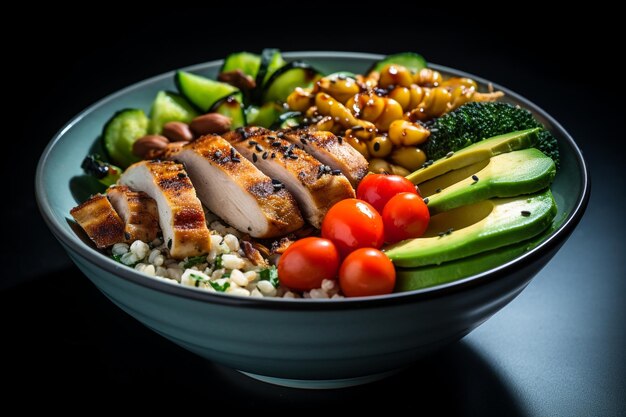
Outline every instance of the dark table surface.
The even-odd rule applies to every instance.
[[[227,30],[229,26],[193,24],[184,32],[171,30],[167,13],[143,13],[141,20],[171,31],[162,37],[131,19],[117,19],[115,14],[100,15],[96,23],[67,18],[34,25],[41,34],[39,42],[9,46],[9,53],[19,54],[25,69],[10,87],[27,86],[14,102],[22,119],[20,137],[29,147],[26,158],[9,162],[8,169],[23,172],[21,181],[7,183],[12,203],[2,205],[9,238],[3,241],[3,272],[0,287],[0,322],[2,326],[2,373],[12,395],[36,390],[74,392],[150,393],[161,400],[160,392],[195,400],[226,401],[234,407],[326,409],[346,405],[355,409],[395,404],[443,415],[582,416],[626,415],[626,347],[626,269],[624,237],[624,150],[622,75],[610,71],[601,47],[610,47],[610,25],[591,36],[576,24],[556,26],[528,14],[508,26],[470,25],[463,14],[448,15],[444,23],[434,18],[416,25],[399,25],[383,30],[333,28],[300,31],[297,37],[266,34],[256,36],[243,29],[229,32],[226,42],[206,31]],[[397,375],[371,385],[335,391],[302,391],[266,385],[196,357],[151,332],[115,307],[75,268],[41,221],[34,200],[32,182],[37,159],[52,134],[82,108],[123,86],[177,67],[223,57],[226,53],[243,49],[257,51],[269,45],[288,50],[353,50],[386,53],[417,49],[433,62],[465,70],[507,86],[545,108],[575,137],[590,167],[593,189],[587,213],[565,246],[517,299],[464,339]],[[190,9],[174,13],[179,20],[191,21],[210,12]],[[78,36],[89,40],[90,47],[75,47]],[[381,13],[379,21],[391,21],[398,15]],[[596,46],[582,54],[579,45],[590,44]],[[480,16],[485,22],[496,17]]]

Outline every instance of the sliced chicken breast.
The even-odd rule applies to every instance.
[[[341,138],[328,131],[315,131],[303,129],[294,131],[285,131],[283,139],[297,145],[323,163],[329,166],[334,170],[340,170],[355,188],[368,171],[368,161],[355,149]]]
[[[285,235],[303,226],[304,222],[294,198],[288,191],[281,187],[275,187],[271,180],[240,154],[224,138],[213,135],[207,135],[187,145],[175,155],[176,160],[183,163],[195,187],[200,199],[206,207],[233,227],[253,237],[268,238]]]
[[[233,132],[226,133],[224,136],[240,153],[274,181],[276,187],[284,186],[294,197],[307,221],[316,228],[320,228],[323,218],[332,205],[345,198],[353,198],[355,194],[354,190],[345,176],[338,170],[333,170],[293,144],[279,137],[284,134],[272,132],[266,129],[253,127],[237,129]]]
[[[128,242],[139,240],[146,242],[150,242],[156,239],[159,228],[157,206],[155,200],[142,191],[134,192],[129,187],[122,185],[108,188],[106,194],[113,207],[125,224],[124,233],[125,240]]]
[[[124,241],[124,224],[122,220],[118,215],[109,201],[104,195],[98,194],[74,208],[69,212],[98,248],[105,248]]]
[[[130,166],[121,176],[119,182],[136,191],[143,191],[156,201],[159,217],[159,223],[162,230],[163,236],[172,257],[179,259],[208,253],[210,249],[210,237],[201,203],[197,197],[195,190],[182,165],[171,161],[141,161]]]

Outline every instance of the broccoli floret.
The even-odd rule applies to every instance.
[[[470,102],[435,120],[429,127],[431,135],[425,146],[426,152],[430,159],[438,159],[445,156],[449,152],[458,150],[484,139],[518,130],[540,127],[544,129],[539,134],[535,147],[554,160],[558,168],[559,164],[559,152],[556,138],[539,123],[528,110],[507,103],[495,102]]]

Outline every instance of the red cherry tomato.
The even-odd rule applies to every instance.
[[[366,247],[380,248],[384,242],[384,235],[382,218],[378,212],[369,204],[363,201],[356,199],[346,199],[337,203],[329,210],[324,219],[322,225],[322,237],[331,240],[337,247],[341,255],[345,257],[351,252],[359,248]]]
[[[406,192],[419,194],[414,184],[404,177],[397,175],[373,174],[369,174],[362,179],[357,189],[357,198],[365,201],[372,205],[381,214],[385,205],[394,196],[402,192]]]
[[[365,296],[388,294],[392,292],[394,288],[396,275],[394,267],[389,258],[379,250],[371,248],[363,248],[355,251],[346,257],[341,266],[339,273],[339,281],[343,294],[348,297]]]
[[[402,240],[419,237],[424,234],[429,224],[430,216],[427,206],[419,195],[410,193],[401,193],[390,199],[385,206],[382,213],[385,233],[385,240],[390,243],[394,243]]]
[[[278,265],[278,275],[280,282],[289,288],[302,291],[320,288],[321,284],[324,279],[333,279],[337,276],[337,272],[339,267],[339,254],[334,244],[330,240],[314,237],[310,237],[299,240],[287,248],[280,258]]]

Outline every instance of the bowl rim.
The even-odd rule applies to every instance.
[[[454,281],[422,289],[377,296],[336,299],[296,299],[247,297],[215,293],[191,287],[174,284],[145,275],[131,268],[123,266],[83,242],[56,219],[44,186],[43,175],[48,160],[54,149],[56,143],[62,139],[66,132],[99,107],[123,95],[160,79],[173,77],[176,70],[163,73],[138,82],[117,91],[99,100],[77,114],[56,133],[43,151],[37,166],[35,180],[36,199],[41,215],[56,238],[76,255],[118,277],[152,290],[193,300],[231,306],[266,309],[321,310],[335,310],[378,307],[400,304],[441,297],[471,288],[484,285],[507,276],[521,265],[534,262],[547,252],[559,247],[568,237],[582,218],[590,198],[590,182],[588,168],[580,150],[571,136],[552,116],[527,99],[505,87],[469,73],[444,66],[429,63],[430,68],[464,77],[469,77],[483,84],[491,84],[548,121],[572,147],[576,159],[581,169],[582,191],[578,196],[574,208],[555,232],[534,248],[510,261],[483,272]],[[316,58],[342,58],[376,60],[382,59],[385,55],[357,52],[325,51],[294,51],[282,53],[287,58],[299,59]],[[220,59],[189,66],[180,70],[195,71],[219,65],[224,61]]]

